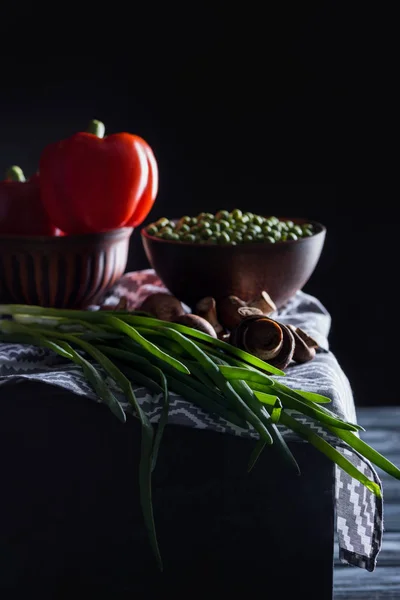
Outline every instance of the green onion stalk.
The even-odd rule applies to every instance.
[[[315,447],[343,470],[380,498],[381,488],[352,464],[334,445],[351,448],[394,478],[400,479],[400,469],[359,438],[360,426],[340,418],[324,406],[331,399],[315,393],[291,389],[275,378],[286,375],[283,371],[236,347],[190,327],[160,320],[140,312],[114,311],[83,311],[19,305],[0,305],[0,341],[38,346],[48,349],[77,365],[100,399],[121,422],[126,423],[126,414],[121,404],[106,382],[107,377],[112,378],[131,406],[141,425],[141,455],[138,473],[142,512],[150,543],[160,569],[162,564],[153,515],[151,481],[168,415],[169,393],[174,392],[211,414],[221,418],[236,427],[249,430],[258,438],[248,464],[248,471],[252,469],[264,448],[275,444],[287,468],[299,474],[301,470],[277,426],[281,424]],[[135,384],[145,387],[162,398],[162,411],[156,430],[139,404],[134,391]],[[327,432],[332,443],[297,418],[302,415],[309,417]]]

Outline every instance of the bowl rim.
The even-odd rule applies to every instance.
[[[104,232],[100,232],[77,234],[69,234],[57,236],[58,235],[38,235],[36,236],[32,235],[0,234],[0,242],[4,241],[7,242],[18,242],[23,243],[28,242],[37,243],[37,242],[50,244],[56,240],[56,243],[67,244],[70,242],[97,241],[100,239],[115,238],[117,239],[121,237],[123,238],[133,233],[134,229],[133,227],[120,227],[122,228],[117,228]]]
[[[237,245],[212,243],[206,244],[207,243],[202,244],[195,242],[190,242],[171,240],[166,240],[149,234],[146,230],[146,226],[141,228],[140,232],[141,236],[155,242],[160,243],[183,246],[189,247],[214,248],[224,248],[235,249],[235,251],[244,247],[268,247],[273,248],[277,246],[299,244],[326,234],[327,230],[326,226],[318,221],[312,219],[308,219],[304,217],[289,217],[279,216],[278,220],[291,220],[294,222],[306,222],[316,226],[319,230],[311,236],[294,240],[282,240],[278,241],[273,244],[268,242],[245,242]],[[180,218],[173,218],[169,221],[177,222]]]

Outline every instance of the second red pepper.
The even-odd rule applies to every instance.
[[[56,228],[51,222],[45,211],[40,196],[39,177],[36,173],[27,182],[22,171],[18,166],[13,166],[7,172],[6,179],[0,182],[0,234],[15,235],[33,236],[42,235],[56,235]]]

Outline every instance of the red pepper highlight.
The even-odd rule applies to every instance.
[[[158,170],[156,160],[150,146],[140,137],[127,133],[116,133],[103,138],[105,127],[100,121],[91,121],[88,131],[77,133],[70,137],[48,146],[43,150],[40,160],[40,180],[42,200],[51,219],[57,227],[67,234],[102,232],[126,226],[135,227],[144,220],[153,205],[158,192]]]
[[[8,169],[5,180],[0,181],[0,234],[12,235],[37,236],[41,235],[45,236],[56,235],[56,228],[51,222],[45,210],[41,200],[39,180],[39,175],[35,174],[27,182],[20,167],[14,166]]]

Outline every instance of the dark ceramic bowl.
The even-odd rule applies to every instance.
[[[278,242],[274,244],[266,243],[252,243],[237,245],[227,245],[186,243],[163,240],[150,235],[143,228],[141,232],[143,245],[148,261],[170,292],[188,305],[193,307],[198,300],[206,296],[212,296],[216,299],[233,294],[248,302],[265,289],[280,309],[297,291],[302,289],[313,273],[321,255],[327,230],[322,224],[301,218],[289,218],[297,224],[312,223],[316,231],[315,235],[295,241]]]
[[[105,233],[65,236],[61,237],[41,236],[32,237],[0,235],[0,302],[24,304],[63,308],[84,308],[96,302],[124,272],[128,257],[130,236],[133,232],[133,228],[121,228]]]

